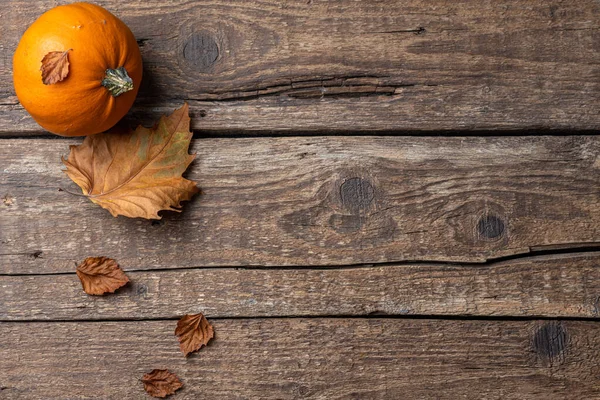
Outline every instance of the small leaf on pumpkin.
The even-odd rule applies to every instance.
[[[61,159],[67,168],[65,172],[82,190],[85,196],[93,202],[110,211],[113,216],[122,215],[133,218],[160,219],[157,213],[161,210],[180,211],[182,201],[190,200],[199,190],[194,182],[183,178],[183,174],[195,157],[187,152],[193,134],[189,131],[190,119],[188,115],[188,104],[183,106],[168,117],[163,116],[151,130],[140,126],[135,131],[127,133],[104,133],[88,136],[81,145],[71,147],[71,151],[67,160]]]
[[[84,290],[87,294],[94,295],[102,295],[106,293],[112,293],[129,282],[128,278],[120,268],[115,260],[105,257],[88,257],[77,268],[76,272],[82,284]]]
[[[153,371],[144,375],[142,379],[145,391],[150,395],[157,398],[164,398],[174,393],[183,386],[183,384],[176,375],[167,370],[154,369]]]
[[[68,53],[71,49],[64,51],[55,51],[47,53],[43,58],[40,70],[42,71],[42,82],[46,85],[54,84],[62,81],[67,78],[69,71],[69,66]]]
[[[179,320],[174,334],[179,337],[180,348],[186,357],[191,353],[196,351],[207,344],[214,336],[214,332],[213,328],[202,313],[194,315],[186,315]]]

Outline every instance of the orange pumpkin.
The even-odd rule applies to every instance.
[[[24,33],[13,57],[13,75],[15,91],[22,105],[42,127],[51,132],[65,136],[82,136],[102,132],[114,126],[130,109],[136,97],[142,78],[142,59],[135,37],[124,23],[102,7],[87,3],[74,3],[56,7],[41,15]],[[43,84],[41,70],[42,60],[49,52],[67,52],[69,65],[67,78],[52,84]]]

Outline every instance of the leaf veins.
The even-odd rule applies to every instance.
[[[67,78],[69,71],[69,66],[68,53],[71,49],[64,51],[56,51],[47,53],[42,60],[42,64],[40,69],[42,73],[42,82],[46,85],[54,84],[62,81]]]
[[[142,379],[145,391],[150,395],[157,398],[164,398],[174,393],[183,386],[183,384],[176,375],[167,370],[154,369],[154,370],[144,375]]]
[[[110,211],[113,216],[122,215],[133,218],[160,219],[158,212],[162,210],[180,211],[182,201],[190,200],[199,190],[193,181],[185,179],[182,175],[196,156],[187,153],[192,136],[189,127],[188,104],[183,106],[168,117],[163,116],[155,126],[150,129],[140,126],[135,131],[127,133],[104,133],[88,136],[80,146],[72,146],[67,160],[62,160],[67,168],[65,172],[82,190],[83,194],[93,202]]]
[[[180,348],[186,357],[193,352],[198,351],[201,347],[206,345],[214,336],[214,332],[213,328],[204,316],[202,313],[194,315],[186,315],[179,320],[174,334],[179,337]]]
[[[87,294],[94,295],[102,295],[106,293],[112,293],[129,282],[128,278],[118,265],[115,260],[105,257],[88,257],[77,268],[76,272],[82,284],[84,290]]]

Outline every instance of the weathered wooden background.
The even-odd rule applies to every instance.
[[[169,368],[180,376],[186,387],[173,398],[372,399],[600,399],[600,135],[600,1],[523,0],[291,1],[97,1],[127,22],[138,39],[145,62],[143,89],[127,121],[147,123],[187,101],[191,106],[197,158],[188,174],[203,190],[181,213],[166,213],[160,222],[116,218],[93,204],[57,189],[77,190],[61,170],[60,156],[81,139],[61,139],[43,132],[20,106],[12,88],[10,59],[21,35],[40,13],[64,1],[6,0],[0,14],[0,399],[144,399],[140,377],[153,368]],[[77,262],[94,254],[116,258],[133,282],[110,297],[85,296],[74,272]],[[186,360],[180,353],[173,333],[178,316],[203,311],[215,326],[216,337],[208,347]]]

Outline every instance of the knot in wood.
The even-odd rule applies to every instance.
[[[478,222],[477,226],[477,230],[481,238],[494,239],[501,237],[504,233],[505,229],[505,225],[503,221],[498,217],[494,215],[484,215]]]
[[[303,385],[298,385],[297,388],[298,395],[302,397],[306,397],[310,395],[310,390],[307,386]]]
[[[183,49],[183,56],[188,65],[199,71],[203,71],[208,69],[217,61],[219,54],[219,49],[217,43],[211,35],[205,32],[198,32],[191,35],[185,43]]]
[[[366,210],[374,199],[374,189],[370,182],[364,179],[357,177],[345,179],[340,188],[340,196],[343,207],[353,214],[358,214],[362,211]]]
[[[547,361],[552,365],[555,360],[562,364],[568,344],[568,335],[566,329],[562,323],[552,321],[541,326],[534,334],[532,342],[533,349],[540,358]]]
[[[142,283],[138,283],[136,289],[136,294],[141,297],[145,298],[148,292],[148,286]]]

